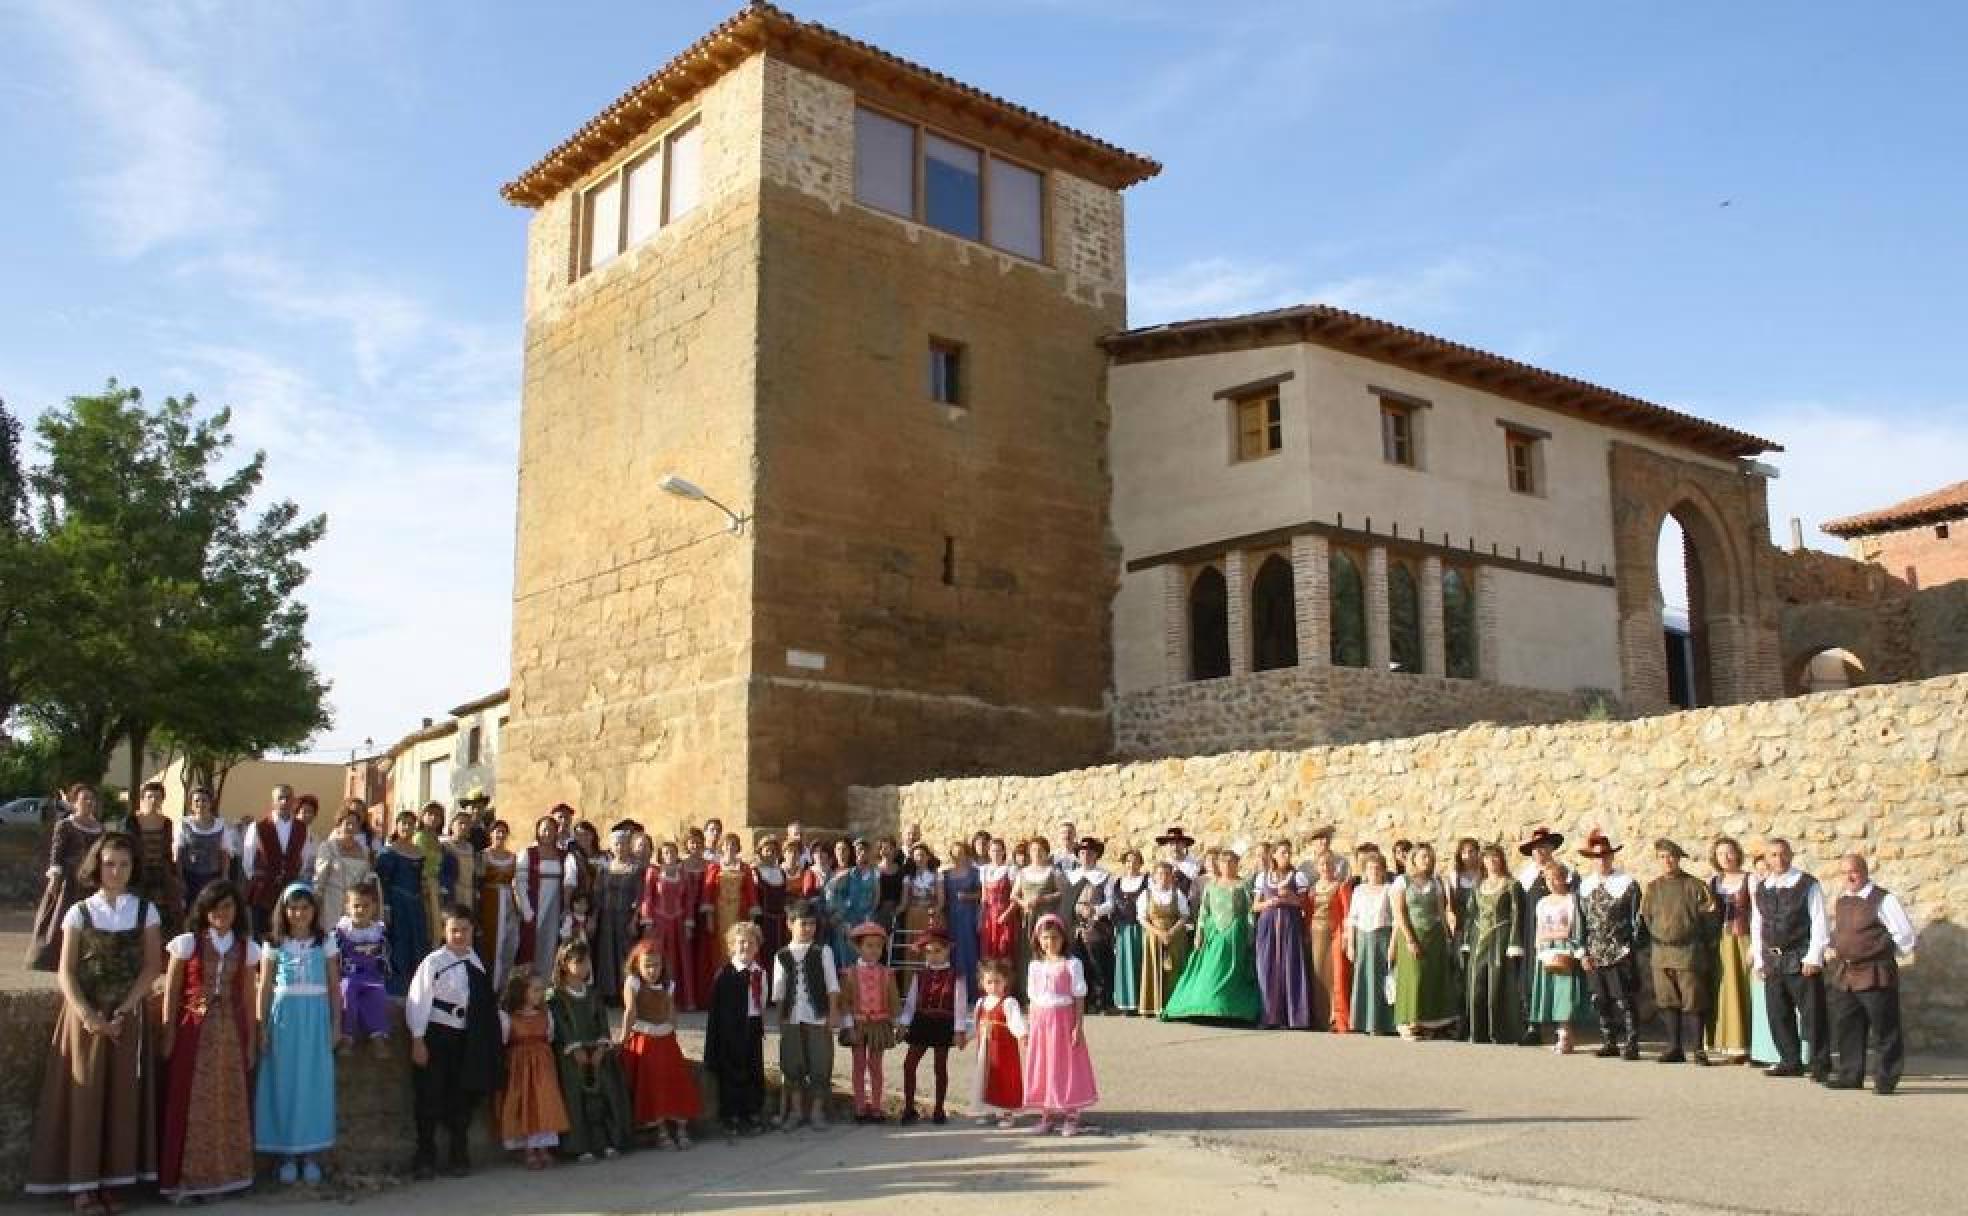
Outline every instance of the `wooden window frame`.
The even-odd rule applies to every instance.
[[[629,190],[628,175],[630,169],[641,165],[653,157],[660,157],[658,218],[656,228],[645,240],[651,240],[670,227],[675,218],[671,214],[672,143],[676,138],[701,125],[702,114],[701,110],[693,112],[619,158],[606,171],[596,175],[577,190],[573,230],[572,280],[582,279],[625,255],[633,248],[628,239]],[[609,259],[598,267],[591,263],[588,237],[591,227],[591,197],[612,182],[617,188],[615,211],[616,249]],[[701,199],[701,167],[700,163],[700,203]]]
[[[1419,469],[1417,412],[1413,407],[1382,397],[1380,404],[1381,432],[1384,462],[1402,468]]]
[[[911,128],[912,178],[911,214],[906,217],[862,201],[850,187],[849,197],[855,206],[880,214],[907,220],[954,239],[983,246],[1001,254],[1048,267],[1053,263],[1051,174],[1045,168],[999,152],[947,129],[857,98],[856,108]],[[983,238],[974,239],[938,227],[928,222],[925,183],[926,133],[979,153],[980,224]],[[1040,203],[1039,227],[1041,250],[1037,259],[994,243],[990,164],[995,160],[1038,175]]]
[[[928,343],[929,399],[934,404],[948,408],[968,409],[970,404],[967,388],[967,347],[964,343],[933,336]],[[950,397],[946,399],[937,395],[937,360],[943,356],[948,356],[954,366]]]
[[[1274,387],[1228,399],[1231,430],[1231,464],[1250,463],[1276,455],[1282,451],[1282,396]],[[1261,450],[1246,455],[1243,440],[1245,429],[1244,417],[1247,409],[1263,410],[1257,430],[1262,444]]]
[[[1550,432],[1500,419],[1497,423],[1504,431],[1506,484],[1512,492],[1534,497],[1544,497],[1547,493],[1547,478],[1544,445],[1550,438]],[[1528,487],[1520,484],[1519,453],[1524,457],[1521,471],[1530,483]]]

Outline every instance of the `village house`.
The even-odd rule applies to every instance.
[[[1846,539],[1851,557],[1877,565],[1915,590],[1968,578],[1968,481],[1960,481],[1890,506],[1823,523],[1822,531]]]

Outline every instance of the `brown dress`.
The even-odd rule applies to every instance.
[[[498,1097],[496,1125],[506,1149],[554,1147],[570,1126],[552,1043],[552,1023],[546,1009],[516,1011],[507,1015],[506,1057],[506,1082]]]
[[[154,825],[146,826],[139,817],[132,820],[130,831],[137,845],[136,865],[130,889],[156,906],[160,916],[163,933],[167,940],[177,934],[186,910],[183,884],[173,850],[176,825],[171,819],[160,816]]]
[[[156,1180],[156,1068],[150,1058],[154,1035],[142,1012],[126,1021],[118,1039],[87,1031],[82,1011],[64,1001],[56,1026],[41,1089],[24,1191],[31,1194],[74,1194]],[[135,929],[119,930],[98,929],[94,905],[83,903],[75,948],[75,983],[92,1011],[104,1016],[122,1002],[144,969],[144,925],[151,908],[139,900]]]
[[[62,942],[62,922],[68,910],[94,890],[81,882],[77,875],[81,863],[104,829],[99,821],[91,828],[80,827],[72,816],[56,822],[51,837],[47,884],[36,914],[28,959],[29,968],[52,973],[59,965]]]

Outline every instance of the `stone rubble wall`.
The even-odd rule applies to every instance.
[[[1114,708],[1115,754],[1126,759],[1203,755],[1241,750],[1289,748],[1411,735],[1458,728],[1478,722],[1509,723],[1551,722],[1585,718],[1601,705],[1613,717],[1621,713],[1611,694],[1542,690],[1463,679],[1383,672],[1365,668],[1303,666],[1149,687],[1118,698]]]
[[[1254,840],[1284,836],[1300,839],[1319,823],[1336,822],[1340,846],[1405,837],[1448,845],[1461,835],[1515,842],[1543,823],[1577,840],[1595,826],[1625,845],[1625,863],[1644,876],[1653,872],[1648,845],[1659,836],[1675,838],[1694,855],[1693,872],[1706,876],[1707,841],[1727,833],[1753,850],[1774,836],[1792,839],[1800,864],[1835,885],[1837,860],[1848,850],[1868,855],[1880,883],[1901,895],[1923,936],[1916,962],[1906,973],[1906,1021],[1915,1050],[1968,1050],[1968,674],[1637,719],[1526,726],[1478,726],[1453,732],[1295,751],[1252,751],[1101,766],[1040,777],[933,781],[848,791],[850,826],[863,833],[891,833],[917,823],[930,841],[961,840],[980,828],[1008,837],[1051,832],[1066,817],[1117,847],[1130,843],[1146,848],[1168,824],[1181,824],[1203,842],[1245,848]]]

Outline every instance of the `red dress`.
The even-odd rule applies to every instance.
[[[694,1078],[681,1052],[672,1023],[672,998],[668,991],[643,985],[638,978],[630,980],[632,1003],[624,1015],[629,1019],[622,1057],[623,1069],[632,1094],[633,1116],[637,1127],[667,1120],[691,1121],[701,1114],[701,1103]]]
[[[649,926],[645,933],[664,962],[664,973],[674,981],[676,1005],[683,1010],[701,1009],[696,982],[695,935],[685,930],[695,926],[699,888],[695,876],[678,866],[675,876],[666,876],[662,866],[654,865],[646,871],[640,917]]]
[[[221,954],[206,931],[198,933],[182,972],[183,989],[171,1055],[165,1064],[158,1188],[167,1196],[208,1196],[251,1187],[255,1173],[251,1116],[247,1039],[253,1016],[248,957],[252,949],[243,932],[234,932],[229,949]]]
[[[980,958],[1014,961],[1022,912],[1012,899],[1012,868],[1004,867],[996,879],[985,883],[983,887],[980,928]],[[999,922],[1009,910],[1008,924]]]
[[[1014,1114],[1024,1107],[1022,1067],[1017,1034],[1024,1029],[1024,1021],[1016,999],[1009,996],[998,1002],[987,996],[977,1003],[974,1022],[979,1062],[976,1071],[974,1105]]]

